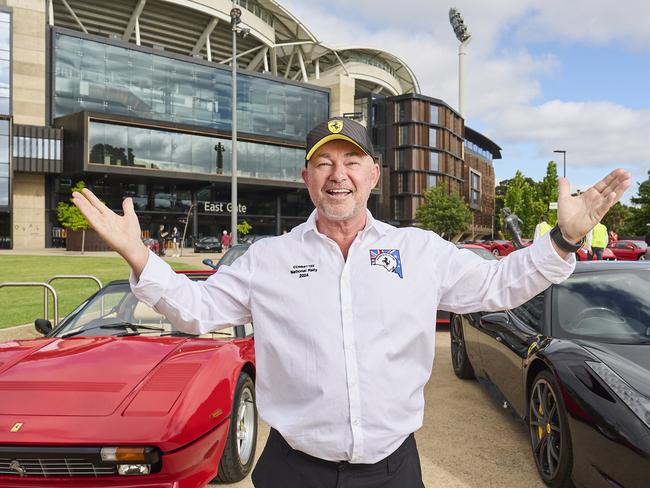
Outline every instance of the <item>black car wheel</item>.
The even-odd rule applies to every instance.
[[[529,397],[528,419],[532,451],[538,472],[545,483],[549,486],[555,488],[569,488],[573,486],[570,479],[573,461],[571,440],[565,408],[557,382],[551,373],[547,371],[541,371],[535,379]]]
[[[254,461],[257,436],[257,412],[255,402],[255,393],[253,381],[248,374],[242,372],[239,377],[234,394],[230,423],[229,432],[224,451],[220,461],[218,472],[215,481],[231,483],[242,480],[251,471]]]
[[[458,378],[465,379],[470,379],[474,378],[474,372],[467,354],[462,325],[462,319],[460,315],[453,314],[451,318],[450,325],[451,347],[452,364],[454,372]]]

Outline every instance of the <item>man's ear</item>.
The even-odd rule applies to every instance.
[[[372,183],[372,188],[374,189],[379,181],[381,169],[380,165],[375,161],[373,159],[374,166],[373,170]]]
[[[304,183],[306,184],[304,185],[308,185],[308,180],[309,176],[308,172],[307,167],[304,167],[301,171],[301,175]]]

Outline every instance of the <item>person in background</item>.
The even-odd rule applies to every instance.
[[[593,256],[591,248],[592,244],[593,233],[593,229],[586,234],[584,242],[581,249],[585,251],[586,255],[585,260],[590,261],[592,260]],[[576,253],[576,259],[579,260],[581,259],[578,250]]]
[[[536,225],[534,233],[534,237],[533,241],[537,240],[540,237],[552,229],[552,225],[548,224],[546,215],[542,215],[540,218],[540,222]]]
[[[601,260],[603,259],[603,255],[604,249],[607,245],[608,239],[608,234],[606,226],[600,222],[593,228],[592,247],[591,245],[592,252],[597,256],[596,259]]]
[[[160,256],[164,256],[165,254],[165,238],[167,237],[168,233],[165,229],[164,225],[160,223],[157,233],[156,238],[158,242],[159,246],[158,247],[158,255]]]
[[[224,252],[228,250],[230,246],[231,238],[227,230],[223,230],[220,240],[222,247],[222,252]]]
[[[614,242],[618,241],[618,235],[612,228],[609,232],[608,239],[608,245]]]
[[[179,246],[180,240],[180,233],[177,227],[175,226],[174,225],[172,232],[171,237],[173,245],[173,252],[172,257],[176,257],[180,256],[180,250]]]

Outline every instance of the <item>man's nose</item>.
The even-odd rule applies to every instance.
[[[329,179],[333,181],[343,181],[347,179],[347,175],[345,166],[342,164],[337,164],[333,165],[332,170],[330,174]]]

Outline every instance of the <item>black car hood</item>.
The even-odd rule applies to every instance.
[[[639,392],[650,398],[650,344],[640,345],[611,344],[607,343],[597,343],[590,342],[582,344],[585,348],[613,370],[631,386]]]

